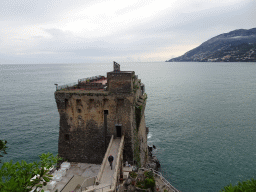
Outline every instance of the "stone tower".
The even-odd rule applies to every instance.
[[[55,95],[55,99],[57,104],[60,120],[58,150],[59,155],[70,162],[79,162],[100,164],[103,159],[112,134],[115,138],[124,135],[125,141],[123,156],[124,161],[131,163],[135,162],[140,166],[146,164],[148,152],[147,141],[147,131],[144,114],[147,96],[145,92],[145,88],[140,79],[136,76],[134,71],[120,71],[120,65],[114,62],[114,70],[107,73],[107,77],[99,76],[88,78],[78,80],[78,84],[71,86],[58,86]]]

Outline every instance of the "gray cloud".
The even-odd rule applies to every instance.
[[[255,27],[256,21],[256,14],[254,10],[256,6],[255,1],[241,1],[236,4],[228,4],[222,7],[218,7],[216,3],[212,8],[205,2],[196,1],[176,10],[171,11],[168,7],[149,19],[146,18],[143,23],[133,20],[128,17],[122,22],[131,24],[129,27],[117,28],[107,35],[91,36],[81,35],[70,28],[65,30],[59,27],[59,19],[64,17],[65,13],[73,9],[75,13],[79,6],[89,6],[96,3],[91,1],[85,4],[84,1],[54,1],[50,0],[40,1],[25,0],[21,1],[15,0],[4,0],[0,2],[0,17],[2,21],[2,34],[0,30],[0,63],[37,63],[94,62],[110,60],[117,58],[130,61],[135,60],[139,60],[143,61],[146,57],[154,57],[158,61],[160,57],[163,61],[180,54],[187,49],[200,44],[212,37],[222,33],[241,28],[251,28]],[[139,4],[134,4],[116,11],[116,15],[121,17],[125,14],[129,14],[133,11],[142,8],[147,5],[147,1]],[[92,26],[85,27],[84,32],[92,31],[91,35],[95,32],[91,29],[95,24],[98,28],[96,32],[100,31],[103,34],[110,29],[105,28],[105,23],[93,24]],[[36,31],[32,33],[31,30],[27,32],[23,31],[22,25],[29,27],[36,26]],[[70,19],[75,22],[79,15]],[[169,55],[163,56],[163,54],[168,54],[167,49],[171,49]],[[57,25],[50,23],[54,20]],[[47,24],[39,26],[42,22]],[[162,56],[156,56],[157,52]],[[99,5],[102,1],[98,1]]]

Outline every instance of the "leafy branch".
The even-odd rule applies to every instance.
[[[3,165],[0,170],[0,187],[1,191],[6,192],[10,192],[14,191],[19,192],[28,192],[32,190],[36,192],[38,188],[41,188],[46,185],[50,181],[52,177],[53,176],[49,174],[49,169],[55,165],[59,160],[62,160],[56,154],[55,158],[52,153],[46,153],[48,154],[43,154],[38,157],[40,157],[40,161],[38,162],[28,163],[22,160],[20,164],[20,162],[13,163],[12,161],[3,163]],[[37,176],[34,178],[32,177]]]
[[[9,147],[6,146],[7,142],[8,141],[0,140],[0,157],[3,157],[2,153],[3,154],[7,154],[6,149]],[[1,159],[0,162],[1,164]]]

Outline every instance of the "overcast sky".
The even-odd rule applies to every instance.
[[[138,1],[130,0],[126,1],[120,0],[0,0],[0,64],[48,63],[87,63],[110,62],[115,61],[120,62],[145,62],[164,61],[183,54],[191,49],[196,47],[211,37],[237,29],[248,29],[256,27],[256,0],[145,0]]]

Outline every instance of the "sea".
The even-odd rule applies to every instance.
[[[237,62],[233,63],[222,62],[218,63],[204,62],[145,62],[120,63],[121,71],[134,71],[145,85],[145,90],[148,96],[145,114],[147,127],[149,127],[148,140],[148,145],[155,145],[154,155],[158,158],[161,164],[160,172],[174,187],[183,192],[215,192],[219,191],[229,184],[235,185],[240,182],[255,178],[256,172],[256,63]],[[54,96],[56,88],[55,84],[62,85],[77,82],[79,79],[99,75],[104,75],[113,69],[113,63],[85,63],[83,64],[36,64],[24,65],[4,64],[0,65],[0,102],[0,139],[7,140],[7,154],[1,158],[2,162],[13,160],[13,162],[24,160],[28,162],[38,161],[40,154],[49,152],[57,155],[58,148],[59,116]]]

